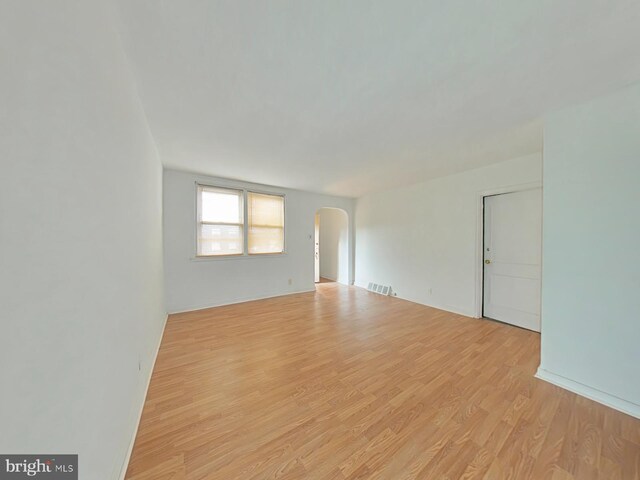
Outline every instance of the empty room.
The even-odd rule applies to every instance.
[[[640,3],[636,0],[393,1],[245,0],[1,0],[0,9],[0,479],[165,480],[467,479],[640,480]]]

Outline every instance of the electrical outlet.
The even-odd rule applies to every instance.
[[[141,371],[141,360],[139,356],[138,361],[138,370]]]
[[[288,285],[292,285],[293,282],[291,278],[289,278],[288,281]]]
[[[428,290],[429,295],[432,295],[433,291],[432,287],[431,289],[430,287]]]

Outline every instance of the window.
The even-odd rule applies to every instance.
[[[284,196],[202,185],[197,185],[197,256],[215,256],[277,254],[284,253],[285,248],[284,215]],[[244,208],[246,194],[247,209]]]
[[[244,251],[244,225],[243,192],[239,190],[227,189],[198,185],[197,202],[198,229],[197,234],[197,256],[242,255]]]
[[[284,196],[261,194],[252,192],[248,192],[248,251],[249,255],[271,253],[284,253]]]

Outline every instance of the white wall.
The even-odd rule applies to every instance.
[[[185,311],[314,289],[314,224],[316,211],[322,207],[331,207],[344,209],[352,219],[354,199],[329,196],[209,177],[172,170],[164,170],[164,236],[167,309],[171,312]],[[286,194],[285,233],[286,255],[195,259],[196,229],[195,181],[205,184],[241,188],[256,188],[260,191]]]
[[[369,281],[390,285],[400,298],[471,316],[476,314],[476,281],[479,267],[478,252],[478,202],[482,192],[492,189],[541,182],[541,154],[535,154],[423,183],[374,194],[358,199],[356,206],[356,284],[365,288]]]
[[[631,87],[555,113],[546,119],[544,157],[544,226],[542,356],[539,375],[640,417],[640,83]]]
[[[319,232],[320,272],[321,277],[336,281],[345,284],[349,284],[349,252],[348,237],[349,233],[348,218],[347,214],[342,210],[331,208],[323,208],[318,211],[320,228]]]
[[[157,343],[166,317],[163,306],[161,208],[161,167],[114,26],[113,12],[99,2],[70,1],[40,2],[4,0],[0,7],[0,42],[2,46],[2,72],[0,79],[0,294],[0,452],[6,453],[79,453],[81,479],[118,479],[136,424]]]

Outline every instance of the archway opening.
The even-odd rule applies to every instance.
[[[348,213],[338,208],[323,207],[316,212],[315,223],[315,256],[314,279],[316,283],[327,282],[336,282],[349,285],[349,228]]]

